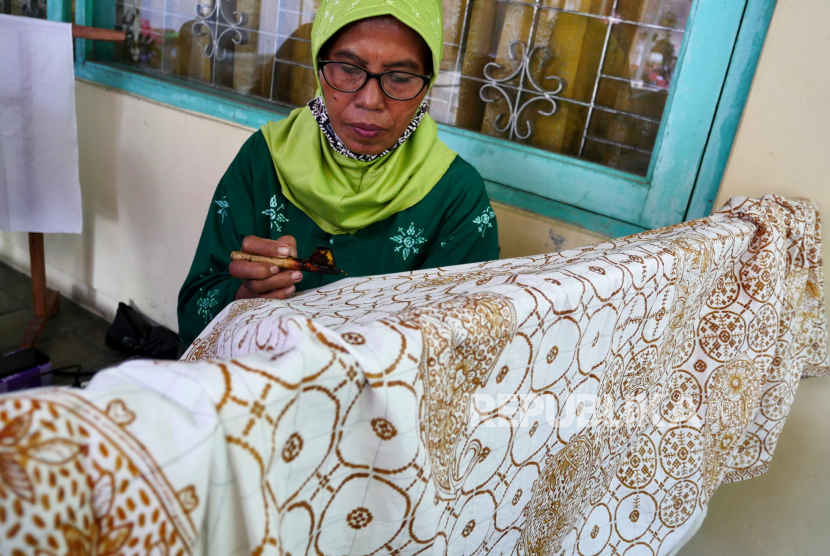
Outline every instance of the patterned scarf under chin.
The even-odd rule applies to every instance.
[[[334,131],[329,118],[325,105],[321,96],[317,96],[308,103],[310,110],[332,149],[339,154],[358,161],[369,162],[380,158],[394,150],[406,141],[416,129],[427,112],[428,106],[426,100],[421,104],[412,120],[396,143],[387,149],[380,153],[375,155],[364,155],[355,153],[346,147]]]

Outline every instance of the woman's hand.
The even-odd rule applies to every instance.
[[[302,272],[283,269],[264,263],[257,263],[240,260],[232,260],[229,266],[229,274],[244,281],[235,294],[235,300],[251,298],[260,298],[285,299],[292,295],[296,290],[295,284],[303,278]],[[265,239],[253,236],[247,236],[243,241],[241,250],[251,254],[276,258],[281,257],[297,257],[296,244],[295,238],[291,236],[284,236],[275,240]]]

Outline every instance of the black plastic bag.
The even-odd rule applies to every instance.
[[[108,346],[122,353],[155,359],[164,359],[171,360],[178,359],[183,352],[183,346],[178,335],[163,326],[151,323],[135,310],[123,303],[119,303],[115,318],[106,333],[105,341]]]

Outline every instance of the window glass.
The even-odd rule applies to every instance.
[[[691,0],[444,0],[444,55],[438,80],[429,94],[430,113],[439,122],[585,160],[639,175],[647,173],[691,7]],[[300,107],[313,97],[315,89],[309,36],[318,0],[116,0],[116,27],[127,31],[127,43],[117,49],[116,60],[170,76],[187,79],[277,103]]]
[[[32,17],[46,19],[46,0],[0,0],[0,13],[8,15],[14,15]]]

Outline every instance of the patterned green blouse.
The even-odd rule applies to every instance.
[[[455,159],[443,177],[423,200],[411,207],[349,235],[331,235],[320,229],[314,221],[283,197],[271,156],[262,133],[257,131],[243,146],[221,180],[215,192],[190,271],[179,293],[178,304],[179,334],[186,344],[191,343],[214,317],[233,300],[242,281],[227,274],[231,251],[240,250],[243,239],[250,235],[271,239],[287,235],[295,236],[299,257],[308,257],[317,246],[331,247],[338,267],[351,277],[393,273],[498,259],[498,237],[496,220],[481,177],[476,170],[460,157]],[[298,291],[314,288],[339,280],[342,276],[306,273],[297,286]]]

